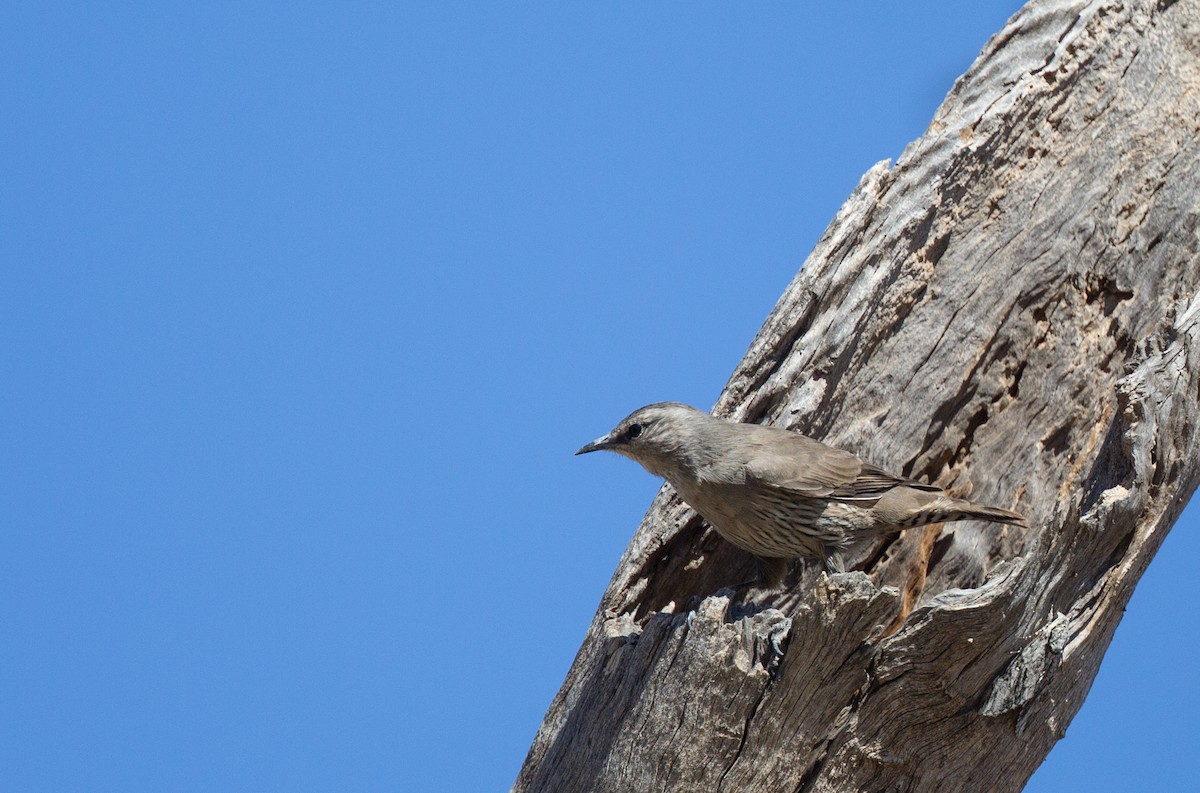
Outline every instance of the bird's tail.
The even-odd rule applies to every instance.
[[[932,523],[963,520],[979,520],[1019,526],[1027,526],[1024,517],[1018,513],[949,496],[941,491],[923,490],[911,487],[895,487],[881,497],[872,511],[880,524],[892,530],[899,530]]]
[[[964,500],[947,497],[943,497],[936,500],[922,511],[923,522],[929,523],[964,520],[978,520],[1027,527],[1027,522],[1021,514],[1005,509],[987,506]]]

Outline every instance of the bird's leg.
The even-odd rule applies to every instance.
[[[777,589],[782,585],[789,569],[790,560],[785,558],[772,558],[756,557],[759,569],[758,581],[765,589]]]
[[[846,572],[846,566],[844,556],[841,550],[837,550],[827,547],[822,559],[823,567],[826,573],[830,575]]]
[[[728,590],[735,594],[756,585],[767,590],[777,589],[781,586],[789,568],[790,560],[783,558],[768,558],[755,556],[758,569],[758,575],[734,585],[723,587],[722,590]]]
[[[731,621],[746,616],[752,615],[767,607],[756,596],[752,599],[749,590],[755,588],[760,591],[755,594],[761,596],[780,589],[790,567],[790,560],[783,558],[771,558],[755,557],[758,569],[758,575],[733,586],[723,587],[717,594],[730,596],[729,613]]]

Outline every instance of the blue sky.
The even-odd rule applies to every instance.
[[[944,1],[913,5],[681,4],[30,4],[5,9],[1,35],[0,367],[3,532],[0,536],[0,760],[8,789],[24,791],[507,790],[657,482],[627,461],[570,456],[634,406],[669,398],[709,407],[772,305],[863,171],[919,136],[947,90],[1018,3]],[[1197,548],[1195,509],[1181,521],[1140,585],[1086,705],[1029,790],[1177,789],[1193,782],[1188,756],[1197,743],[1196,614],[1182,606]]]

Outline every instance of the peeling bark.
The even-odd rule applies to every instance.
[[[909,146],[894,167],[882,162],[865,175],[762,327],[715,407],[717,414],[795,428],[906,475],[933,481],[961,496],[1022,511],[1031,521],[1029,530],[972,523],[912,532],[857,552],[854,572],[831,576],[797,566],[785,592],[732,603],[722,588],[750,577],[752,560],[717,536],[664,486],[624,555],[570,673],[536,737],[515,791],[1019,790],[1058,740],[1085,697],[1134,586],[1198,483],[1200,462],[1200,2],[1033,1],[994,37],[945,100],[925,136]]]

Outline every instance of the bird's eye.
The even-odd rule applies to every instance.
[[[627,430],[625,434],[626,438],[631,440],[640,436],[643,430],[642,424],[632,424]]]

